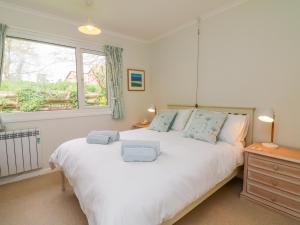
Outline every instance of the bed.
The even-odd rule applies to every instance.
[[[71,185],[88,220],[89,225],[172,225],[238,174],[238,170],[243,163],[243,148],[231,145],[224,142],[219,142],[215,145],[189,138],[183,138],[181,132],[176,131],[164,132],[158,132],[147,129],[139,129],[121,132],[121,140],[160,140],[162,154],[156,161],[149,163],[129,163],[123,162],[120,153],[120,141],[107,146],[101,145],[88,145],[84,138],[72,140],[64,143],[51,155],[50,163],[61,169]],[[248,134],[246,139],[247,143],[252,143],[252,126],[253,108],[211,107],[201,107],[209,110],[248,115],[250,121]],[[169,108],[187,108],[192,106],[169,105]]]

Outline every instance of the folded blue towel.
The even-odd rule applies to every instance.
[[[92,144],[109,144],[113,142],[118,141],[120,138],[119,132],[117,131],[111,131],[107,130],[105,131],[92,131],[88,134],[87,139],[87,143]]]
[[[119,131],[109,130],[104,130],[102,131],[92,131],[88,134],[97,135],[103,135],[111,137],[112,141],[119,141],[120,137]]]
[[[157,158],[160,154],[160,142],[156,141],[122,141],[122,148],[121,146],[122,152],[121,150],[122,157],[125,162],[150,162],[156,160]]]
[[[105,145],[111,143],[112,141],[111,137],[103,135],[88,135],[86,140],[88,144],[103,144]]]

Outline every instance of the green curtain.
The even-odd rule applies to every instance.
[[[0,24],[0,85],[1,85],[3,64],[4,53],[5,39],[6,35],[7,25],[3,24]]]
[[[123,50],[122,48],[106,45],[104,49],[106,56],[107,76],[109,89],[110,89],[112,109],[112,118],[115,119],[122,119],[124,115],[124,110],[123,89],[123,65],[122,54]]]

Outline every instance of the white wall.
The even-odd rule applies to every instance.
[[[300,66],[299,62],[300,56],[300,1],[296,0],[283,1],[279,0],[251,0],[243,4],[202,21],[201,25],[200,70],[198,103],[204,105],[239,106],[262,108],[263,107],[273,107],[276,113],[276,136],[275,141],[283,145],[300,148]],[[151,49],[152,90],[157,104],[162,107],[169,103],[194,104],[195,100],[196,48],[196,25],[192,25],[178,32],[152,44]],[[269,126],[255,120],[255,127],[254,136],[256,141],[268,141]]]
[[[120,121],[111,120],[111,115],[101,115],[86,117],[82,117],[62,119],[20,122],[7,124],[9,129],[17,128],[23,128],[36,127],[41,130],[42,138],[43,166],[48,168],[48,162],[49,156],[55,149],[58,145],[65,141],[73,138],[86,136],[89,131],[95,129],[121,129],[119,130],[129,129],[133,123],[137,122],[149,116],[146,111],[151,102],[150,95],[150,88],[148,84],[145,92],[127,92],[127,68],[137,68],[146,70],[146,84],[150,81],[149,65],[148,46],[144,43],[126,38],[119,37],[118,35],[108,35],[104,33],[96,37],[89,37],[78,32],[76,26],[64,21],[53,18],[36,15],[15,9],[0,7],[0,22],[5,23],[12,27],[22,31],[22,29],[29,30],[38,35],[44,36],[55,37],[55,39],[69,40],[72,42],[81,42],[86,46],[98,46],[100,50],[104,44],[110,44],[124,48],[123,56],[124,64],[124,84],[125,106],[125,118]]]

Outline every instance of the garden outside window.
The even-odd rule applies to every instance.
[[[18,38],[11,37],[7,37],[5,43],[4,62],[2,76],[2,82],[0,88],[0,112],[34,112],[41,111],[74,110],[89,107],[99,107],[108,105],[108,100],[106,80],[105,56],[99,52],[82,51],[75,48]],[[81,63],[82,72],[75,68]],[[79,55],[76,51],[80,51]]]

